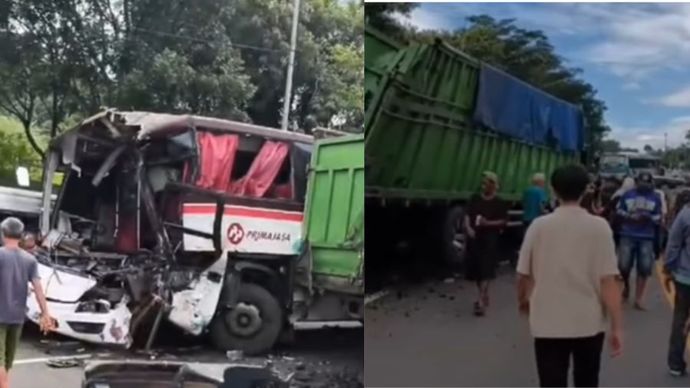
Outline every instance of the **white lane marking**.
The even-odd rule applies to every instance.
[[[20,365],[38,363],[42,363],[50,361],[68,360],[75,359],[84,359],[91,358],[94,354],[81,354],[77,355],[72,355],[51,357],[35,358],[16,360],[13,363],[13,365]]]

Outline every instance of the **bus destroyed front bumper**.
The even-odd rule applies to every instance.
[[[134,333],[139,328],[147,327],[151,330],[152,324],[141,324],[145,320],[152,321],[150,312],[157,308],[164,308],[166,319],[189,334],[196,335],[202,334],[214,315],[223,284],[227,255],[222,256],[205,269],[171,271],[168,284],[173,283],[168,301],[151,292],[150,282],[158,282],[161,277],[150,277],[151,270],[142,270],[131,263],[132,271],[145,274],[140,278],[134,276],[112,277],[95,275],[82,267],[75,268],[39,260],[38,271],[45,294],[50,315],[57,323],[56,333],[90,343],[131,347]],[[40,317],[40,308],[30,287],[30,296],[27,302],[27,318],[38,324]],[[118,281],[134,277],[131,283]]]
[[[121,345],[127,347],[131,346],[130,323],[132,315],[127,305],[128,300],[127,296],[123,296],[119,303],[115,304],[103,299],[84,299],[87,292],[95,287],[97,283],[93,278],[68,272],[39,263],[38,270],[42,285],[46,293],[48,307],[50,315],[57,321],[56,333],[87,342],[116,345]],[[38,323],[40,316],[40,308],[31,290],[27,305],[27,316],[31,321]]]

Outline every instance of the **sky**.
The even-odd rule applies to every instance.
[[[581,68],[583,78],[598,90],[598,95],[607,105],[606,122],[613,129],[609,137],[619,140],[623,146],[641,149],[647,144],[655,148],[663,148],[666,133],[669,147],[681,144],[690,125],[690,4],[674,3],[429,3],[423,3],[408,17],[400,20],[423,29],[443,29],[452,30],[464,27],[466,16],[486,14],[498,19],[512,18],[520,28],[543,30],[569,66]]]

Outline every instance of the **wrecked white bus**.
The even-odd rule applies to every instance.
[[[321,238],[306,239],[305,202],[313,138],[307,135],[208,117],[108,110],[92,117],[52,141],[45,162],[39,270],[58,333],[89,342],[130,346],[135,338],[143,338],[150,348],[163,318],[192,335],[209,334],[214,345],[221,349],[240,349],[249,354],[267,351],[295,321],[313,319],[332,320],[361,319],[361,271],[345,275],[348,280],[339,283],[332,275],[321,286],[313,269]],[[53,175],[58,171],[66,174],[54,205],[50,205]],[[29,302],[28,318],[37,321],[38,306]],[[361,252],[359,245],[347,249]]]

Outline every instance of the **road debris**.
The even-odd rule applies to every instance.
[[[228,360],[235,362],[236,361],[242,360],[244,357],[244,353],[240,350],[232,350],[226,352],[226,356]]]
[[[81,366],[82,362],[82,361],[77,359],[71,358],[73,359],[54,359],[46,361],[46,365],[52,368],[57,368],[61,369],[64,368],[71,368]]]

